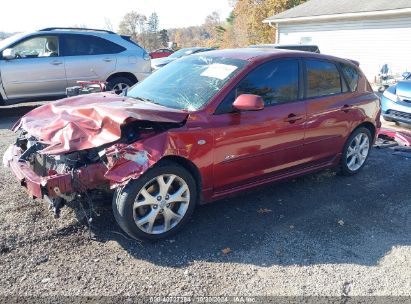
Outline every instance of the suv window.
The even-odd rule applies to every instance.
[[[63,50],[65,56],[73,56],[90,55],[113,54],[119,53],[125,50],[125,48],[105,39],[98,37],[90,35],[64,35],[63,39],[64,45]]]
[[[54,36],[35,36],[17,44],[12,47],[12,52],[16,58],[29,58],[50,57],[54,57],[59,56],[59,44],[58,37]]]
[[[338,94],[342,92],[341,83],[341,77],[336,65],[332,62],[316,60],[306,60],[307,82],[307,98],[327,96],[329,95]]]
[[[262,65],[251,71],[225,99],[217,109],[216,114],[231,112],[233,111],[232,105],[237,96],[243,94],[252,94],[260,96],[264,99],[265,106],[269,106],[298,100],[299,90],[299,60],[277,60]]]
[[[352,92],[356,91],[358,85],[359,75],[359,74],[356,68],[352,66],[345,64],[341,64],[341,69],[344,76],[348,83],[349,87],[350,88]]]

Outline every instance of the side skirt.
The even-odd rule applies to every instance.
[[[254,188],[267,184],[275,182],[289,179],[326,169],[335,167],[338,165],[341,158],[341,154],[338,154],[332,159],[326,162],[321,163],[309,166],[302,169],[286,172],[282,174],[276,174],[265,179],[260,180],[253,182],[240,186],[234,187],[230,189],[214,193],[209,200],[203,202],[206,203],[221,199],[228,196],[233,195],[240,192]]]

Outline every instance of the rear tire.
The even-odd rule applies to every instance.
[[[108,83],[107,87],[108,91],[115,91],[116,94],[121,94],[125,88],[128,88],[134,85],[136,82],[133,81],[126,77],[115,77],[108,81]]]
[[[193,212],[197,202],[197,188],[195,180],[189,172],[183,167],[171,162],[165,162],[150,169],[138,179],[130,181],[125,187],[117,189],[112,204],[114,216],[121,229],[133,238],[147,240],[157,240],[167,238],[181,230],[187,223]]]
[[[368,158],[371,147],[372,140],[372,136],[370,130],[364,127],[359,127],[351,134],[346,143],[343,150],[341,162],[341,171],[342,175],[349,176],[356,174],[363,168]]]

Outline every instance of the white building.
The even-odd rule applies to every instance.
[[[360,65],[370,82],[373,82],[383,64],[387,64],[394,74],[401,74],[406,71],[411,71],[411,0],[310,0],[305,3],[271,17],[263,21],[277,28],[276,42],[280,44],[314,44],[319,46],[321,52],[327,54],[359,61]]]

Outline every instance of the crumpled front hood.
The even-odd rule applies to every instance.
[[[21,128],[49,146],[40,153],[51,154],[59,154],[92,148],[117,141],[121,138],[121,126],[126,123],[134,121],[145,121],[179,123],[187,119],[188,113],[184,111],[171,109],[158,105],[108,93],[98,93],[73,97],[60,100],[56,102],[44,105],[31,111],[20,119],[13,128],[14,132]]]

